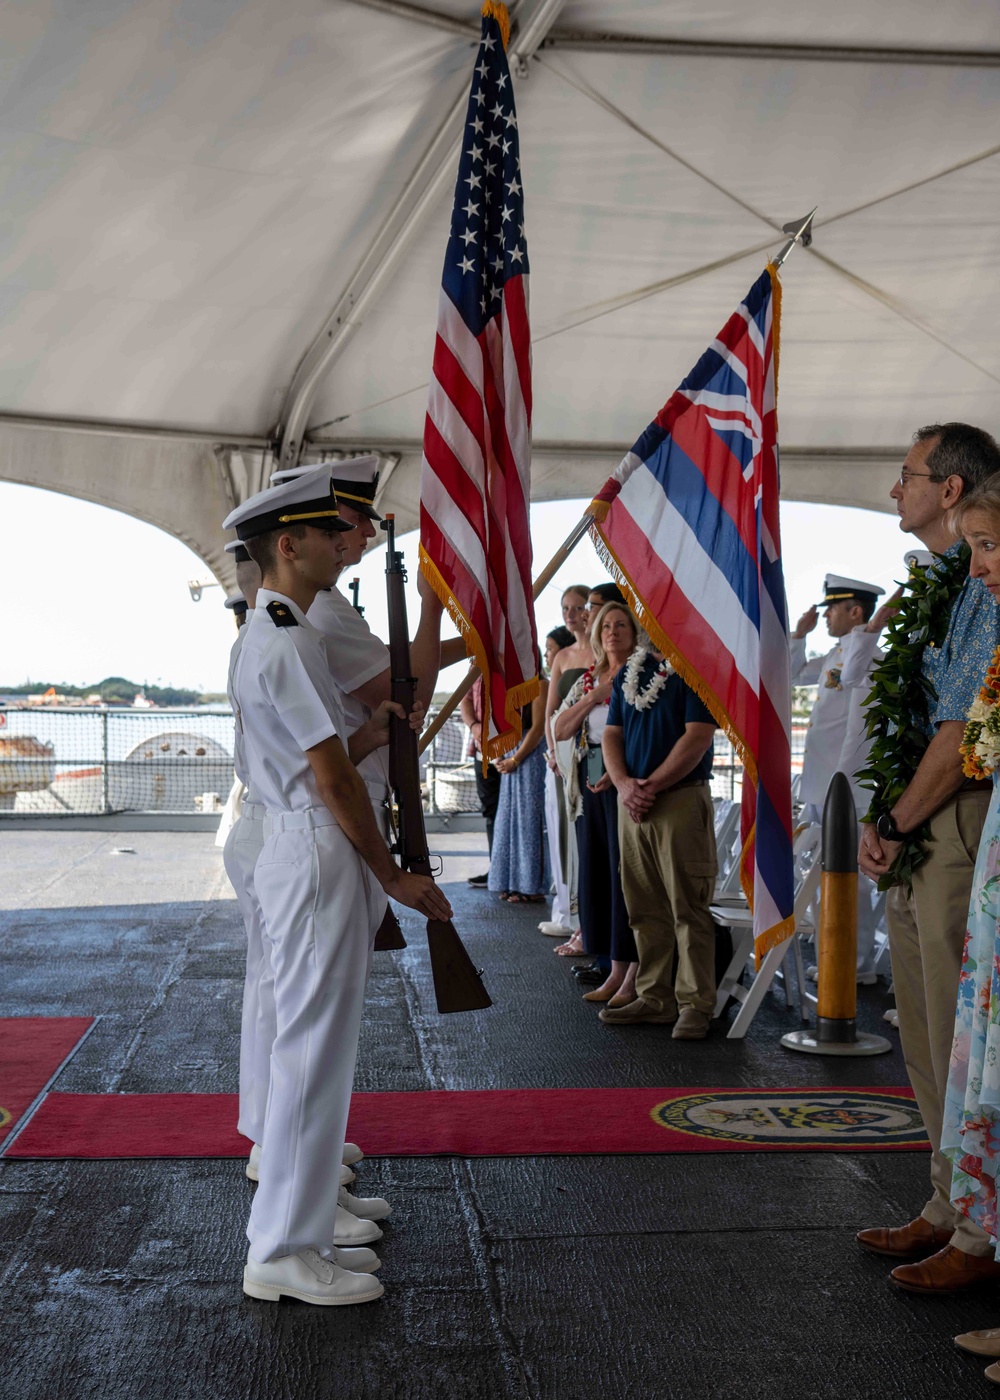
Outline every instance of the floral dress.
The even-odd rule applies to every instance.
[[[993,794],[977,856],[959,986],[955,1030],[945,1100],[941,1147],[953,1167],[951,1202],[997,1242],[1000,1231],[997,1215],[997,1179],[1000,1174],[1000,788],[995,777]]]

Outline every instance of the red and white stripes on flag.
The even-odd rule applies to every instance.
[[[506,10],[489,2],[483,9],[482,39],[471,89],[440,297],[437,331],[425,428],[421,496],[421,569],[457,625],[485,680],[484,755],[494,759],[518,744],[521,734],[520,708],[538,694],[538,655],[532,596],[529,515],[531,447],[531,357],[527,299],[528,275],[516,115],[505,51]]]

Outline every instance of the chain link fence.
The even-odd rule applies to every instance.
[[[227,707],[192,709],[74,708],[31,706],[0,709],[0,816],[86,816],[128,813],[210,813],[221,809],[233,784],[233,718]],[[426,812],[437,817],[480,812],[469,731],[456,715],[446,723],[421,760]],[[727,739],[720,732],[715,737],[712,796],[740,800],[743,767]],[[792,729],[792,774],[800,772],[807,725],[797,720]]]
[[[32,706],[0,709],[0,815],[81,816],[127,813],[188,813],[220,811],[233,784],[233,720],[229,708],[195,709],[70,708]]]

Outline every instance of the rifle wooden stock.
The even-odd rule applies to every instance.
[[[419,875],[432,876],[420,790],[418,740],[407,719],[390,716],[390,780],[397,802],[398,841],[393,848],[405,870]],[[427,920],[427,936],[438,1012],[445,1013],[485,1009],[493,1003],[452,921]],[[406,576],[401,554],[395,550],[394,521],[390,514],[383,525],[389,535],[386,566],[391,682],[391,699],[401,705],[407,717],[414,707],[416,682],[410,673],[409,637],[404,588]]]
[[[386,951],[399,950],[408,946],[399,923],[391,906],[387,905],[385,916],[376,934],[373,951]]]

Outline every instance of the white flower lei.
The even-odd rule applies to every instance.
[[[636,710],[644,710],[654,705],[669,677],[674,673],[674,669],[666,658],[661,659],[657,668],[647,687],[641,693],[638,688],[640,673],[649,655],[649,650],[640,647],[631,654],[627,663],[623,680],[622,694],[625,700]]]

